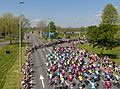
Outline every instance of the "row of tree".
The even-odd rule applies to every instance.
[[[40,22],[39,20],[35,29],[39,31],[39,33],[50,33],[48,32],[52,33],[56,33],[55,34],[54,36],[51,36],[51,38],[59,38],[57,37],[59,33],[60,34],[64,34],[67,35],[64,33],[74,32],[74,34],[73,35],[77,35],[76,34],[80,35],[82,37],[86,35],[88,28],[89,27],[83,27],[83,26],[79,28],[70,28],[72,27],[64,28],[59,27],[61,26],[56,26],[54,22],[51,22],[47,24],[45,21],[41,20]],[[69,35],[72,36],[71,34],[68,34],[68,35],[69,37]],[[48,37],[50,36],[45,36]],[[79,34],[79,33],[80,33],[81,34]]]
[[[15,38],[18,38],[19,36],[19,20],[21,17],[21,22],[22,34],[22,38],[23,38],[25,30],[26,28],[27,30],[30,26],[30,22],[28,18],[27,18],[23,15],[20,16],[22,17],[16,16],[12,15],[14,14],[8,13],[6,13],[1,16],[0,17],[0,36],[6,38],[4,37],[8,37],[10,40],[10,44],[12,44],[12,40]]]
[[[38,21],[36,29],[39,30],[40,33],[42,33],[42,36],[46,38],[50,38],[48,37],[53,38],[57,38],[57,27],[53,21],[52,23],[52,21],[47,24],[46,22],[42,20],[43,21]],[[52,34],[54,35],[51,35]],[[50,35],[50,36],[49,37],[49,35]]]

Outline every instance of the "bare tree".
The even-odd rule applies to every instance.
[[[47,25],[46,21],[42,20],[40,21],[38,21],[37,25],[37,29],[41,31],[42,31]]]
[[[37,29],[39,32],[39,34],[42,38],[42,33],[45,28],[47,25],[46,21],[40,20],[42,21],[38,21],[37,25]]]

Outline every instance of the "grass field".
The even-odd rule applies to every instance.
[[[7,45],[1,48],[0,49],[0,89],[18,89],[20,88],[20,84],[22,77],[22,73],[20,73],[19,68],[19,58],[18,49],[18,45]],[[6,50],[10,50],[11,52],[11,54],[4,54]],[[25,47],[23,47],[23,54],[25,54]]]
[[[119,65],[120,65],[120,46],[118,47],[117,47],[111,50],[104,50],[103,53],[104,54],[109,56],[111,60],[115,62]],[[79,48],[83,48],[94,53],[100,54],[101,49],[96,48],[98,47],[94,48],[91,48],[93,47],[87,44],[77,44],[76,46]]]
[[[79,34],[66,34],[65,36],[63,32],[59,32],[58,35],[58,37],[65,38],[66,37],[70,37],[71,39],[75,39],[79,37]]]

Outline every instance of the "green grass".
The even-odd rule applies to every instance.
[[[18,49],[18,45],[7,45],[3,47],[0,49],[0,89],[18,89],[20,88],[20,84],[22,77],[22,73],[20,73],[19,68],[19,60],[18,56],[19,58]],[[11,52],[11,54],[4,54],[6,50],[10,50]],[[22,48],[25,49],[25,48],[26,47]],[[25,53],[24,51],[23,54]]]
[[[79,34],[66,34],[65,36],[68,37],[72,38],[70,39],[75,39],[79,37]],[[64,34],[63,32],[59,32],[58,35],[58,37],[64,38]]]
[[[5,42],[10,40],[10,38],[8,37],[4,37],[6,38],[0,39],[0,42]]]
[[[39,37],[39,38],[41,42],[46,44],[47,42],[48,44],[48,40],[42,37]]]
[[[103,53],[104,54],[108,55],[112,61],[113,61],[119,65],[120,65],[120,46],[115,48],[114,48],[111,50],[104,50]],[[76,47],[81,48],[83,48],[94,53],[100,54],[101,49],[100,49],[96,47],[97,48],[91,48],[93,47],[88,44],[77,44]]]
[[[0,40],[0,43],[5,42],[10,40]]]
[[[16,49],[17,49],[17,46],[10,45],[6,45],[8,46],[3,47],[0,52],[0,89],[2,89],[5,83],[6,79],[6,74],[10,68],[14,65],[15,61],[16,61],[15,58],[17,54],[18,53]],[[11,50],[11,54],[5,55],[7,54],[4,54],[6,50]]]
[[[58,35],[58,37],[64,38],[64,33],[63,32],[59,32]]]

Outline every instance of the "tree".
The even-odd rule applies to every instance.
[[[117,27],[118,30],[115,35],[115,39],[117,40],[118,44],[120,44],[120,26]]]
[[[41,37],[42,37],[43,30],[45,29],[47,25],[45,21],[41,20],[42,21],[38,21],[37,26],[37,30],[38,30]]]
[[[1,37],[2,35],[5,39],[6,33],[6,28],[4,20],[2,16],[0,18],[0,31]]]
[[[48,28],[50,24],[50,26],[49,30],[50,28],[50,32],[56,32],[57,27],[55,26],[54,22],[50,22],[48,25]]]
[[[16,37],[18,37],[19,33],[19,19],[20,17],[15,16],[11,13],[6,13],[1,16],[0,17],[0,34],[5,37],[9,37],[10,41],[10,44],[12,44],[12,40]],[[30,26],[30,22],[28,18],[27,18],[23,15],[21,16],[21,20],[22,34],[22,39],[23,37],[23,36],[27,28],[28,29]]]
[[[24,35],[27,30],[31,28],[30,25],[30,20],[26,17],[24,15],[20,15],[22,16],[18,18],[21,20],[21,31],[22,35],[21,42],[22,42]]]
[[[82,28],[81,26],[79,30],[80,32],[80,36],[83,37],[86,35],[88,29],[87,28],[82,26]]]
[[[23,30],[30,28],[30,24],[31,24],[29,19],[23,15],[21,15],[21,25],[22,29],[25,29]]]
[[[90,26],[88,32],[87,33],[88,39],[89,37],[89,42],[94,46],[92,47],[97,47],[102,49],[101,52],[102,55],[104,49],[111,49],[117,46],[117,43],[115,37],[114,37],[118,29],[117,29],[116,25],[111,25],[107,24],[109,25],[102,25],[104,24],[100,25],[99,27],[95,26]]]
[[[99,29],[98,31],[99,27],[95,26],[90,26],[88,27],[87,36],[88,38],[90,43],[94,46],[92,47],[96,47],[98,45],[97,41],[98,35],[99,31],[98,33]]]
[[[118,24],[118,21],[119,15],[116,8],[111,4],[107,4],[104,8],[101,18],[102,19],[101,24],[105,24],[116,25]]]
[[[43,30],[46,26],[47,25],[45,21],[41,20],[42,21],[38,21],[37,26],[38,31],[39,30]]]
[[[12,35],[18,33],[18,18],[13,15],[14,14],[8,13],[3,14],[0,18],[0,26],[1,34],[5,36],[4,37],[8,36],[10,39],[10,44],[12,44],[12,37],[13,39]]]
[[[49,33],[54,33],[54,36],[49,36],[52,38],[56,38],[57,36],[57,31],[56,33],[57,28],[55,24],[53,23],[55,22],[50,22],[46,28],[45,27],[44,32],[48,33],[51,32]]]
[[[102,52],[103,54],[103,50],[106,49],[111,49],[117,46],[116,42],[117,43],[115,36],[118,30],[118,25],[117,27],[118,21],[118,13],[115,7],[112,6],[112,4],[107,4],[104,9],[103,12],[102,17],[101,15],[102,20],[99,26],[100,27],[93,26],[89,27],[89,29],[87,33],[89,40],[89,42],[94,46],[92,47],[97,47],[102,48],[101,54]]]

